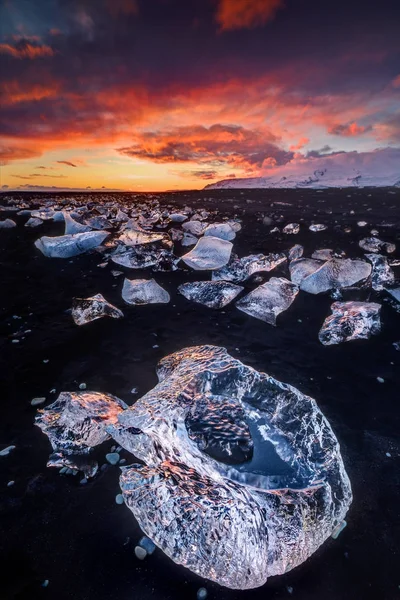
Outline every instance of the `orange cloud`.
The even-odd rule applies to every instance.
[[[337,135],[347,137],[351,137],[360,135],[364,133],[370,129],[362,126],[358,126],[356,122],[345,124],[334,124],[328,128],[328,133],[333,135]]]
[[[41,152],[30,148],[12,147],[0,147],[0,165],[3,166],[7,164],[12,161],[19,160],[24,160],[40,156]]]
[[[302,137],[298,142],[299,143],[290,146],[290,151],[297,151],[301,149],[307,144],[310,142],[310,139],[306,137]]]
[[[137,0],[105,0],[106,8],[114,18],[115,17],[121,14],[126,15],[134,15],[138,13],[138,5]]]
[[[7,54],[15,58],[20,59],[33,59],[52,56],[55,54],[53,49],[49,46],[45,45],[34,45],[29,42],[25,40],[21,40],[14,46],[7,43],[0,43],[0,54]]]
[[[398,88],[400,88],[400,73],[399,75],[395,77],[392,81],[392,86],[397,89]]]
[[[38,101],[47,98],[56,97],[61,87],[55,82],[50,85],[22,83],[16,80],[6,81],[0,84],[0,93],[2,97],[2,102],[4,106],[7,106],[24,102]]]
[[[273,19],[278,9],[283,7],[283,0],[219,0],[219,5],[217,10],[216,19],[219,24],[222,31],[256,27],[264,24],[268,21]]]

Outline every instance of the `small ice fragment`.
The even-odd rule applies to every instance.
[[[366,258],[372,263],[372,269],[371,282],[372,288],[376,291],[380,291],[394,283],[395,279],[394,273],[392,269],[389,265],[388,260],[385,256],[378,254],[365,254]]]
[[[368,252],[378,253],[382,251],[386,251],[388,253],[393,253],[396,249],[396,245],[389,243],[383,241],[375,237],[371,237],[369,238],[365,238],[359,241],[359,247]]]
[[[107,316],[116,319],[123,318],[123,312],[105,300],[105,298],[100,294],[96,294],[95,296],[87,298],[73,298],[73,302],[71,314],[76,325],[80,326],[101,318]]]
[[[34,406],[38,406],[42,404],[46,401],[46,398],[44,397],[36,397],[31,400],[31,405]]]
[[[42,363],[43,362],[45,364],[49,363],[49,359],[43,359]]]
[[[193,235],[198,236],[202,235],[207,227],[207,223],[199,221],[193,220],[186,222],[182,224],[182,230]]]
[[[6,456],[10,454],[16,447],[17,446],[11,445],[0,451],[0,456]]]
[[[143,560],[147,557],[147,553],[145,549],[140,546],[136,546],[134,550],[136,556],[139,560]]]
[[[278,227],[274,227],[274,228],[270,230],[271,235],[272,234],[279,233],[280,231]]]
[[[384,378],[383,378],[379,376],[378,375],[377,380],[379,383],[383,383],[385,382]]]
[[[326,230],[327,228],[327,226],[323,224],[313,224],[309,226],[309,230],[313,232],[317,232]]]
[[[139,546],[146,550],[147,554],[149,555],[153,554],[156,548],[156,546],[153,541],[149,538],[145,536],[144,536],[139,540],[138,545]]]
[[[12,487],[15,483],[15,481],[14,480],[10,480],[7,484],[7,487]]]
[[[115,500],[116,504],[120,505],[124,504],[124,499],[122,494],[117,494],[115,498]]]
[[[42,586],[44,588],[48,587],[49,583],[49,580],[47,579],[43,581]]]
[[[272,325],[276,325],[276,317],[282,312],[289,308],[299,291],[298,286],[286,279],[273,277],[266,283],[258,287],[236,303],[236,307],[240,310],[256,318],[266,322]]]
[[[134,387],[132,388],[130,393],[133,394],[137,394],[138,392],[138,388]]]
[[[251,255],[241,258],[235,258],[232,260],[225,266],[220,269],[213,271],[212,276],[212,280],[218,280],[231,281],[235,283],[240,283],[246,280],[254,274],[260,272],[269,272],[287,260],[285,254],[280,253],[278,254],[274,254],[262,255],[264,254]]]
[[[288,257],[289,261],[295,260],[300,258],[303,256],[304,248],[304,247],[298,244],[297,244],[291,248],[288,252]]]
[[[300,225],[297,223],[289,223],[284,227],[282,231],[286,234],[298,234],[300,230]]]
[[[221,239],[231,241],[237,236],[232,226],[228,223],[218,223],[212,224],[207,226],[204,232],[204,236],[212,236]]]
[[[0,229],[10,229],[16,227],[16,223],[11,219],[8,218],[0,222]]]
[[[89,231],[89,232],[53,237],[44,236],[38,239],[35,243],[35,245],[45,256],[55,258],[69,258],[83,253],[100,245],[109,234],[108,232],[94,231]]]
[[[357,224],[359,227],[363,227],[367,226],[368,223],[365,221],[358,221]]]
[[[87,232],[92,230],[88,225],[84,225],[74,220],[70,214],[66,211],[63,211],[64,218],[65,222],[65,229],[64,234],[67,235]]]
[[[395,349],[395,350],[400,351],[400,341],[396,341],[398,342],[393,342],[392,346],[393,345]]]
[[[16,344],[20,342],[21,341],[17,339],[13,339],[12,342],[12,343]]]
[[[86,390],[87,386],[86,383],[82,383],[79,385],[79,389],[82,390]]]
[[[359,339],[368,339],[371,335],[375,335],[379,333],[381,328],[380,315],[381,305],[376,303],[368,302],[336,302],[331,305],[332,314],[326,318],[319,333],[319,339],[322,344],[327,345],[340,344],[338,343]]]
[[[169,215],[169,220],[172,222],[176,223],[180,223],[187,220],[188,218],[188,216],[184,214],[180,213],[173,213]]]
[[[342,531],[344,530],[347,525],[347,523],[344,519],[333,531],[331,535],[331,536],[333,539],[337,539]]]
[[[131,229],[127,229],[121,233],[121,235],[116,239],[126,246],[132,246],[144,245],[152,243],[165,241],[169,240],[170,241],[169,236],[163,233],[154,233]]]
[[[35,227],[39,226],[43,224],[43,220],[39,218],[32,217],[28,219],[24,226],[27,227]]]
[[[327,261],[333,258],[333,250],[324,248],[322,249],[318,249],[313,252],[311,256],[312,259]]]
[[[220,269],[228,263],[233,246],[231,242],[210,236],[207,236],[200,239],[192,250],[180,258],[186,263],[186,264],[196,270],[213,270]]]
[[[111,452],[113,453],[107,453],[105,458],[109,464],[114,465],[118,464],[120,457],[119,453],[115,452]]]
[[[201,281],[197,282],[190,282],[179,285],[178,290],[184,297],[197,303],[202,304],[210,308],[214,308],[218,309],[224,307],[232,301],[244,288],[229,282],[223,281]]]
[[[295,589],[291,586],[286,586],[286,588],[289,594],[292,594],[294,590]]]
[[[193,235],[189,233],[185,232],[181,240],[181,244],[183,247],[194,246],[198,242],[198,238]]]
[[[142,305],[158,303],[168,303],[170,300],[170,294],[158,284],[154,279],[148,280],[143,279],[131,280],[125,278],[122,293],[122,298],[126,303],[134,305]]]
[[[386,452],[386,456],[390,458],[392,456],[390,452]]]
[[[81,479],[80,482],[81,485],[86,485],[88,481],[89,480],[85,477]]]
[[[197,592],[197,600],[206,600],[207,596],[208,598],[208,593],[206,589],[207,588],[201,587],[203,588],[199,588],[199,589]]]

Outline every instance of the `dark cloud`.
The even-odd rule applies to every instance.
[[[77,167],[77,165],[69,161],[63,160],[57,160],[59,161],[55,161],[59,164],[61,164],[73,167]]]
[[[328,133],[334,135],[348,137],[353,137],[361,135],[371,130],[373,128],[370,126],[363,126],[359,125],[355,122],[344,124],[339,124],[339,123],[331,125],[328,129]]]
[[[0,54],[5,54],[18,59],[29,59],[31,60],[46,57],[50,57],[54,56],[54,50],[50,46],[46,45],[33,44],[26,39],[20,39],[17,43],[13,44],[7,43],[0,43]]]
[[[42,174],[31,174],[27,176],[20,175],[16,174],[11,174],[12,177],[22,179],[26,179],[28,180],[33,179],[37,177],[44,178],[42,177],[51,178],[66,178],[67,176],[59,174],[60,175]]]

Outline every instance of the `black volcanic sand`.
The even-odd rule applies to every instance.
[[[17,218],[18,228],[0,231],[1,297],[0,324],[3,392],[1,396],[0,449],[13,443],[17,449],[7,457],[0,457],[0,567],[0,599],[110,600],[114,599],[195,599],[198,588],[205,585],[212,600],[292,598],[308,600],[391,600],[399,597],[399,448],[400,354],[392,344],[400,339],[400,316],[382,294],[382,334],[367,341],[357,341],[329,347],[320,345],[317,334],[333,300],[328,295],[314,296],[300,292],[290,309],[279,317],[276,329],[250,317],[231,306],[217,312],[190,302],[176,293],[177,286],[185,281],[207,278],[207,274],[184,271],[154,274],[155,279],[171,293],[170,305],[126,307],[121,299],[122,277],[114,278],[110,269],[123,270],[132,277],[143,277],[143,271],[131,271],[115,266],[97,268],[103,257],[95,252],[68,260],[45,258],[32,244],[41,235],[60,235],[64,224],[48,222],[36,229],[23,228],[26,218],[3,212],[1,217]],[[221,345],[241,361],[295,386],[315,398],[336,432],[353,488],[354,500],[347,518],[349,524],[336,541],[330,539],[304,564],[285,575],[270,579],[263,588],[243,592],[226,589],[200,578],[168,559],[159,549],[142,563],[135,558],[134,547],[142,534],[127,506],[117,505],[119,468],[110,466],[86,485],[79,484],[80,476],[60,476],[56,469],[45,468],[50,448],[47,438],[33,424],[35,409],[29,404],[33,397],[46,396],[48,405],[62,389],[75,391],[83,381],[89,389],[115,394],[131,405],[137,397],[129,392],[136,386],[141,396],[157,383],[155,369],[158,359],[182,348],[201,344]],[[357,242],[376,226],[382,239],[400,244],[400,190],[312,190],[207,191],[165,195],[166,201],[181,206],[219,208],[221,215],[243,217],[243,228],[233,244],[240,257],[252,252],[281,251],[296,243],[304,244],[307,255],[319,247],[342,248],[350,257],[363,256]],[[124,320],[102,319],[82,327],[75,326],[68,311],[74,296],[85,297],[99,292],[125,312]],[[283,216],[284,222],[304,221],[300,234],[294,236],[274,235],[258,219],[261,214]],[[377,294],[368,291],[346,294],[346,299],[377,299]],[[329,230],[314,234],[307,229],[312,221],[329,224]],[[20,330],[31,330],[19,344],[11,343],[11,333]],[[102,465],[112,441],[95,451]],[[368,228],[357,228],[357,220],[367,220]],[[342,233],[344,225],[352,225],[352,234]],[[272,273],[285,276],[285,267]],[[47,589],[40,586],[44,580],[50,580]],[[128,194],[123,197],[127,203],[134,201]]]

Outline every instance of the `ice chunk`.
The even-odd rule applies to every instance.
[[[377,291],[383,290],[387,286],[393,284],[395,280],[394,273],[392,269],[388,264],[388,260],[385,256],[378,254],[365,254],[366,258],[372,263],[372,269],[371,284],[373,289]]]
[[[74,220],[70,214],[66,211],[63,211],[64,218],[65,222],[65,235],[80,233],[91,231],[91,228],[87,225],[82,224]]]
[[[320,268],[309,275],[300,282],[300,288],[308,293],[317,294],[333,289],[337,289],[352,286],[368,278],[371,273],[371,266],[366,262],[361,260],[345,259],[332,259],[321,265]]]
[[[39,218],[32,217],[28,219],[29,220],[25,223],[25,227],[35,227],[39,226],[43,224],[43,220]]]
[[[16,223],[11,219],[8,218],[4,220],[0,220],[0,229],[10,229],[16,227]]]
[[[327,228],[327,226],[323,224],[313,224],[309,226],[309,230],[313,232],[317,232],[326,230]]]
[[[179,223],[186,221],[188,218],[188,216],[184,214],[180,213],[173,213],[169,215],[170,222]]]
[[[291,262],[289,266],[290,276],[293,283],[300,285],[303,280],[310,275],[319,269],[323,263],[322,261],[314,259],[306,258],[300,258]]]
[[[333,258],[333,250],[331,249],[327,249],[323,248],[325,249],[318,249],[313,252],[311,256],[312,259],[320,260],[325,261],[329,260]]]
[[[198,242],[198,238],[191,234],[185,232],[183,235],[183,237],[181,243],[183,247],[194,246]]]
[[[288,257],[290,261],[292,261],[301,258],[303,255],[304,250],[303,246],[297,244],[291,248],[288,252]]]
[[[289,223],[282,229],[283,233],[288,234],[295,234],[299,233],[300,229],[300,225],[296,223]]]
[[[326,318],[319,333],[319,339],[322,344],[327,345],[337,344],[357,339],[367,339],[372,335],[378,334],[381,328],[380,315],[381,305],[376,303],[368,302],[351,302],[334,302],[331,307],[332,315]]]
[[[120,310],[105,300],[105,298],[100,294],[96,294],[95,296],[87,298],[74,298],[72,306],[72,317],[76,325],[82,325],[106,316],[118,319],[124,316],[121,310]]]
[[[272,254],[266,255],[260,254],[247,256],[240,259],[236,258],[220,269],[213,271],[212,276],[212,280],[223,280],[238,283],[245,281],[253,274],[259,272],[267,272],[272,270],[287,260],[285,254],[282,253],[278,254]]]
[[[286,279],[273,277],[266,283],[258,287],[236,303],[238,309],[256,318],[266,322],[272,325],[276,325],[276,317],[282,312],[289,308],[298,293],[298,286]]]
[[[199,236],[203,234],[207,226],[207,223],[199,221],[193,220],[186,222],[182,224],[182,229],[186,232],[196,236]]]
[[[388,243],[381,240],[375,237],[371,237],[369,238],[365,238],[359,241],[359,247],[368,252],[378,253],[382,251],[386,251],[387,253],[391,253],[395,252],[396,248],[395,244]]]
[[[165,234],[161,233],[154,233],[131,229],[127,229],[116,239],[127,246],[132,246],[143,245],[152,243],[157,242],[170,241],[169,237]]]
[[[53,237],[44,236],[40,238],[35,242],[35,246],[47,257],[60,258],[69,258],[83,253],[100,245],[109,234],[107,232],[91,231],[82,233]]]
[[[393,288],[385,288],[388,293],[398,302],[400,302],[400,287],[397,287]]]
[[[125,302],[129,304],[138,305],[161,303],[168,303],[170,300],[170,294],[165,290],[153,279],[149,280],[141,279],[133,280],[125,279],[123,284],[122,297]]]
[[[201,281],[199,282],[191,282],[182,284],[178,288],[179,292],[186,298],[193,301],[211,308],[222,308],[231,302],[244,288],[235,284],[223,281],[213,281],[209,282]]]
[[[114,263],[128,268],[137,269],[142,269],[151,267],[155,270],[162,271],[176,270],[176,263],[178,259],[168,250],[164,249],[160,249],[152,245],[145,245],[141,246],[127,247],[120,245],[115,249],[111,255],[111,259]]]
[[[108,229],[112,228],[112,224],[103,216],[99,216],[95,215],[95,216],[90,217],[85,220],[86,225],[87,225],[91,228],[98,230]]]
[[[189,266],[196,270],[212,270],[219,269],[227,264],[229,260],[233,246],[231,242],[210,236],[199,239],[194,249],[180,258]]]
[[[231,241],[237,236],[232,226],[228,223],[218,223],[212,224],[207,226],[204,232],[204,236],[211,236],[225,240]]]

